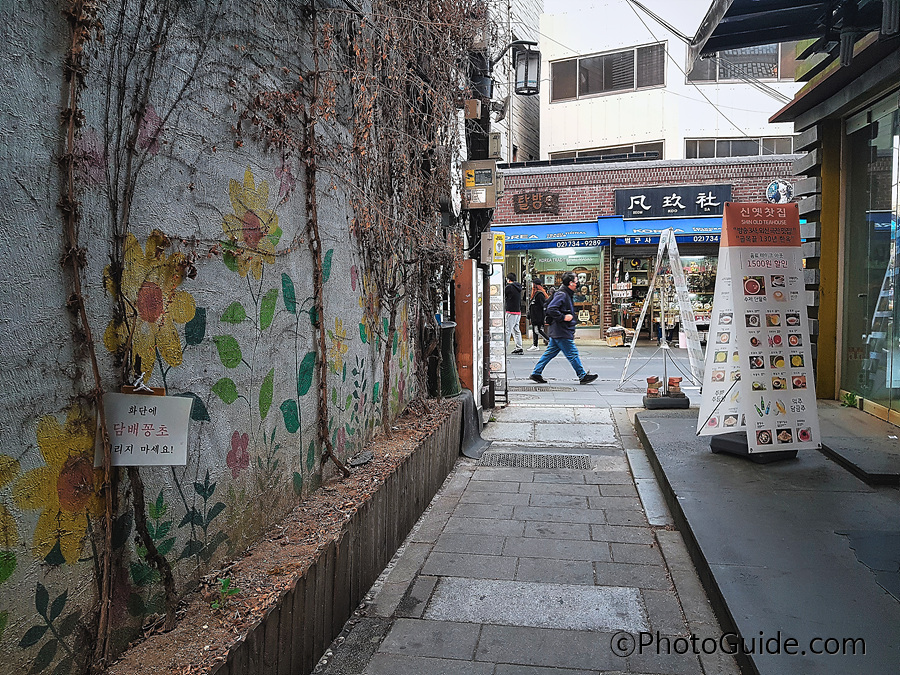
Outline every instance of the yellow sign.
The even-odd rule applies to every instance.
[[[493,237],[492,258],[492,263],[503,263],[505,256],[505,233],[501,232],[492,232]]]
[[[465,188],[471,188],[475,186],[475,169],[466,169],[464,172]]]

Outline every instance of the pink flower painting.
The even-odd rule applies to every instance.
[[[241,471],[249,467],[250,460],[250,456],[247,450],[249,443],[249,437],[247,433],[242,434],[238,431],[234,431],[231,440],[231,449],[227,455],[226,462],[228,467],[231,469],[233,478],[237,479]]]

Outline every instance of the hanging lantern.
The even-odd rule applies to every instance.
[[[515,71],[516,75],[515,90],[515,94],[527,96],[539,94],[541,58],[540,51],[532,49],[530,45],[516,49],[515,56]]]

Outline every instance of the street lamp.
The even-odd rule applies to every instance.
[[[539,94],[541,55],[539,50],[532,48],[537,46],[536,42],[520,40],[516,40],[507,45],[498,56],[491,60],[490,65],[491,69],[501,60],[508,50],[513,49],[514,56],[513,61],[516,77],[514,91],[517,95],[529,96]]]

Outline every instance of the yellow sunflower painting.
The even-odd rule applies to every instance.
[[[341,374],[343,369],[343,358],[350,346],[346,343],[347,333],[340,318],[336,318],[334,331],[328,330],[327,333],[332,343],[328,351],[329,364],[333,373]]]
[[[18,533],[16,523],[13,516],[9,511],[5,503],[0,502],[0,549],[12,549],[18,542]],[[0,455],[0,488],[4,487],[11,482],[19,474],[19,463],[16,459],[4,455]],[[0,583],[2,583],[2,571],[0,571]]]
[[[37,443],[46,465],[30,470],[20,477],[13,487],[12,496],[19,508],[26,510],[42,510],[33,535],[32,549],[34,557],[54,562],[48,556],[59,546],[59,552],[66,563],[73,564],[79,560],[88,525],[88,515],[98,515],[101,508],[98,492],[101,472],[93,467],[95,424],[94,420],[74,406],[69,410],[65,424],[61,425],[53,415],[42,417],[37,428]]]
[[[225,215],[223,221],[223,230],[229,241],[225,247],[224,259],[227,265],[245,278],[249,270],[258,281],[261,277],[264,263],[273,264],[275,260],[275,247],[281,236],[277,214],[267,209],[269,194],[268,181],[261,181],[257,186],[252,170],[248,167],[245,172],[243,185],[234,179],[230,179],[228,192],[234,213]]]
[[[124,264],[120,288],[116,288],[108,266],[104,274],[108,291],[115,296],[120,292],[124,299],[126,311],[125,322],[111,321],[104,335],[104,342],[108,350],[115,353],[130,346],[133,357],[140,357],[140,371],[148,382],[153,371],[157,350],[161,358],[171,366],[179,366],[183,359],[181,340],[174,324],[185,324],[195,317],[196,308],[193,295],[178,289],[191,265],[184,254],[175,252],[167,256],[165,251],[171,245],[167,236],[155,229],[146,240],[146,253],[132,233],[126,236],[124,251]]]

